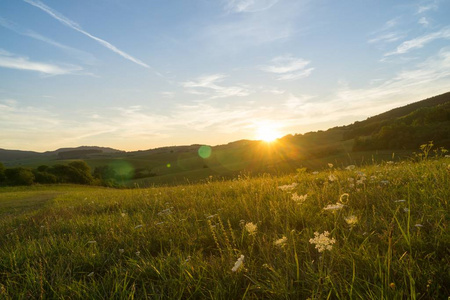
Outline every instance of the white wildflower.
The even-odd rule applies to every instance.
[[[317,171],[312,172],[313,175],[316,175],[320,173]]]
[[[421,224],[415,224],[414,226],[419,228],[424,226]]]
[[[254,224],[251,222],[247,223],[246,222],[245,227],[246,231],[251,235],[255,235],[257,231],[257,224]]]
[[[289,185],[286,185],[278,186],[278,190],[279,189],[283,191],[290,191],[294,189],[298,184],[299,183],[295,183],[295,182]]]
[[[347,170],[354,170],[356,166],[354,165],[350,165],[345,168]]]
[[[344,205],[340,203],[335,203],[337,204],[330,204],[326,206],[326,207],[322,209],[325,210],[330,210],[335,211],[333,210],[338,210],[342,209],[345,205]]]
[[[329,181],[333,182],[333,181],[337,180],[337,177],[335,175],[331,174],[328,176]]]
[[[356,225],[358,222],[358,217],[354,215],[350,215],[350,216],[345,217],[345,220],[348,225],[352,227]]]
[[[314,232],[315,237],[310,239],[309,241],[311,244],[315,244],[315,248],[319,251],[317,252],[322,252],[326,250],[332,250],[333,245],[337,241],[333,238],[329,239],[331,238],[328,237],[330,232],[326,231],[324,233],[320,234],[318,232]]]
[[[284,247],[286,245],[287,241],[287,237],[285,236],[281,237],[283,238],[277,239],[274,243],[274,245],[280,247]]]
[[[136,251],[135,253],[138,257],[140,255],[140,251]]]
[[[232,272],[235,272],[240,269],[243,264],[244,259],[244,255],[241,255],[235,263],[234,267],[232,268]]]
[[[307,194],[303,195],[298,195],[297,193],[293,193],[295,194],[292,194],[292,200],[298,204],[300,204],[304,202],[307,198]]]
[[[124,249],[120,249],[118,250],[120,254],[124,253]]]
[[[333,164],[332,163],[328,163],[328,167],[331,168],[333,168]]]
[[[410,211],[409,208],[403,208],[404,213],[405,212],[409,212]]]

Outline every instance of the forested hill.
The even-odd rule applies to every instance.
[[[345,140],[355,139],[353,151],[369,150],[396,149],[417,149],[418,146],[428,141],[434,141],[436,145],[450,148],[450,92],[441,95],[407,105],[370,118],[364,121],[355,123],[345,127],[343,138]]]

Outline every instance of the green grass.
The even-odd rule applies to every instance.
[[[143,299],[308,299],[440,299],[448,297],[450,235],[448,231],[450,188],[450,159],[442,158],[416,163],[408,162],[368,166],[363,169],[345,170],[328,169],[317,174],[303,173],[284,176],[262,175],[254,178],[242,176],[232,180],[210,180],[200,184],[187,184],[179,186],[119,190],[93,187],[61,186],[36,186],[25,188],[0,188],[0,298],[11,299],[31,298],[64,299]],[[328,231],[335,242],[330,250],[319,252],[310,241],[316,232]],[[322,210],[328,205],[338,203],[340,199],[346,205],[335,211]],[[243,265],[234,273],[232,269],[241,254],[245,257]],[[359,220],[353,226],[348,225],[344,218],[353,215]],[[250,234],[245,225],[251,222],[257,225],[256,233]],[[304,202],[294,201],[293,194],[308,195]],[[277,187],[297,183],[290,192]],[[273,243],[286,236],[286,243],[280,246]]]

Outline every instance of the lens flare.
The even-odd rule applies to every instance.
[[[198,150],[198,154],[201,158],[205,159],[210,157],[212,152],[212,148],[211,147],[206,145],[202,145]]]

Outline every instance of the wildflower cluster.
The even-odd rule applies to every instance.
[[[298,204],[300,204],[304,202],[307,198],[307,194],[303,195],[298,195],[297,193],[293,193],[292,196],[292,200]]]
[[[359,221],[357,216],[353,215],[351,215],[349,216],[344,218],[347,224],[351,227],[355,226],[358,222]]]
[[[340,203],[335,203],[337,204],[330,204],[323,208],[323,210],[331,210],[333,211],[342,209],[344,206],[344,205]]]
[[[329,239],[329,233],[330,232],[326,231],[324,233],[320,234],[318,232],[314,232],[315,237],[310,239],[309,241],[311,244],[315,244],[315,248],[319,251],[317,252],[322,252],[326,250],[332,250],[332,245],[337,241],[333,238]]]
[[[279,189],[283,191],[290,191],[294,189],[298,184],[299,183],[295,183],[295,182],[289,185],[286,185],[278,186],[278,190]]]
[[[251,235],[255,235],[257,232],[257,224],[255,224],[251,222],[247,223],[246,222],[245,227],[246,231]]]
[[[274,245],[280,247],[280,248],[285,246],[287,242],[287,237],[285,236],[281,237],[283,238],[277,239],[274,243]]]

